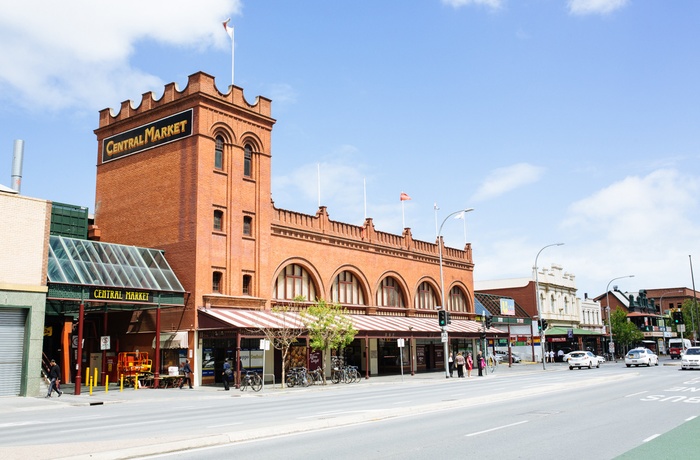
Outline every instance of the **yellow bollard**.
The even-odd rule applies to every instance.
[[[105,376],[105,392],[107,395],[108,391],[109,380],[109,376],[107,373]]]
[[[136,373],[134,377],[134,389],[137,390],[138,390],[139,385],[138,378],[138,373]]]
[[[91,376],[89,379],[89,395],[92,396],[93,392],[93,381]]]
[[[88,367],[86,368],[85,385],[88,386],[89,386],[90,372],[90,368]]]
[[[122,373],[120,376],[120,392],[123,392],[124,380],[124,376]]]
[[[94,369],[94,373],[93,386],[96,387],[97,387],[98,383],[98,370],[96,366]]]

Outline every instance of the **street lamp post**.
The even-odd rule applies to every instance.
[[[541,312],[540,299],[538,277],[538,259],[541,252],[548,247],[565,245],[563,243],[557,243],[544,246],[537,254],[535,261],[536,289],[536,301],[538,316],[538,328],[540,331],[540,343],[541,355],[543,370],[546,370],[545,347],[546,349],[545,338],[545,332],[542,326],[542,316]]]
[[[636,275],[627,275],[625,276],[617,277],[610,280],[606,288],[606,305],[608,314],[609,326],[610,331],[609,332],[610,341],[609,348],[609,352],[612,356],[614,361],[616,362],[616,359],[614,351],[614,344],[613,340],[611,310],[609,302],[609,289],[610,285],[613,281],[625,278],[631,278]]]
[[[473,211],[473,208],[469,208],[465,209],[459,210],[450,214],[445,218],[440,226],[438,233],[439,264],[440,276],[441,297],[443,305],[442,308],[446,310],[447,306],[445,299],[444,277],[443,272],[442,242],[441,239],[442,229],[446,221],[451,217],[457,214]],[[445,366],[445,371],[446,379],[450,377],[449,373],[448,352],[448,341],[444,340],[444,354],[443,358]],[[441,327],[442,336],[446,335],[446,325]]]

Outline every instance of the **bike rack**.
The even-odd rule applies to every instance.
[[[263,386],[263,391],[266,385],[265,382],[265,376],[271,376],[272,378],[272,388],[274,389],[276,384],[275,379],[275,375],[273,374],[262,374]]]

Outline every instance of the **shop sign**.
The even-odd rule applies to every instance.
[[[191,109],[173,115],[103,139],[102,144],[102,163],[114,160],[187,137],[192,136],[193,110]]]
[[[149,291],[139,291],[124,289],[96,287],[92,287],[90,290],[90,300],[115,301],[119,301],[141,303],[153,303],[153,297]]]

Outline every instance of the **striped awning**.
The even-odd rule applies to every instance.
[[[250,329],[269,328],[304,328],[299,312],[291,312],[279,314],[269,311],[217,308],[200,308],[199,312],[236,328]],[[391,316],[369,315],[348,315],[359,333],[401,333],[426,334],[434,335],[440,333],[441,329],[436,318],[426,318]],[[447,332],[467,336],[476,336],[482,332],[482,324],[478,322],[469,320],[452,320],[451,324],[447,326]],[[502,335],[507,333],[491,326],[486,332],[490,335]]]

